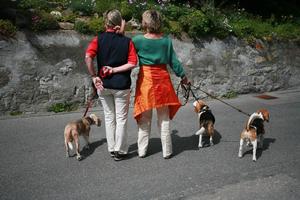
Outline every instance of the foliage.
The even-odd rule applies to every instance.
[[[120,9],[120,7],[121,1],[119,0],[112,1],[110,0],[97,0],[95,1],[95,5],[94,12],[95,12],[102,16],[107,10],[116,9]]]
[[[225,94],[221,96],[224,98],[229,99],[235,98],[239,95],[234,91],[229,91]]]
[[[20,0],[19,4],[18,5],[19,8],[26,9],[36,9],[40,10],[42,9],[46,10],[48,9],[48,5],[47,1],[43,0]]]
[[[163,32],[166,33],[174,35],[176,37],[180,37],[182,32],[183,32],[182,28],[179,23],[179,22],[176,21],[166,20],[165,25],[163,28]]]
[[[165,9],[162,10],[162,12],[168,19],[176,21],[177,20],[182,16],[187,15],[188,15],[190,8],[184,7],[186,6],[181,7],[174,5],[170,4],[166,6]]]
[[[66,102],[62,103],[56,103],[52,105],[48,108],[48,112],[56,112],[54,113],[63,112],[68,112],[77,110],[79,105],[77,104],[79,103],[71,103]]]
[[[22,115],[24,113],[20,111],[11,111],[10,114],[11,116],[15,116]]]
[[[104,30],[104,20],[101,16],[101,18],[95,18],[91,19],[88,23],[88,27],[91,32],[91,33],[96,34],[99,32],[103,32]]]
[[[77,15],[73,13],[69,13],[67,14],[62,16],[59,20],[59,21],[63,22],[67,22],[74,23],[77,16]]]
[[[55,17],[48,13],[44,11],[33,12],[31,19],[31,28],[32,30],[37,32],[41,31],[50,30],[58,29],[59,27],[57,22],[55,18]]]
[[[9,20],[4,20],[0,19],[0,35],[10,38],[15,36],[17,29]]]
[[[190,1],[172,0],[165,1],[159,0],[117,0],[113,1],[109,0],[54,0],[50,1],[40,0],[19,0],[18,8],[25,9],[33,8],[34,12],[32,16],[32,30],[39,31],[58,28],[57,23],[54,18],[50,16],[45,12],[50,12],[52,8],[59,11],[67,9],[68,12],[58,19],[60,21],[74,23],[78,15],[82,15],[95,16],[96,12],[101,18],[104,12],[111,9],[119,9],[127,22],[133,18],[141,21],[141,17],[143,12],[148,9],[155,9],[159,11],[163,14],[163,31],[172,34],[176,36],[180,36],[182,31],[187,32],[189,36],[195,38],[205,36],[211,36],[220,38],[224,38],[230,35],[234,35],[240,38],[243,38],[249,41],[255,38],[261,38],[273,36],[283,39],[299,39],[299,25],[296,21],[298,18],[291,15],[284,15],[278,16],[278,13],[274,13],[267,18],[265,14],[263,17],[246,12],[246,10],[240,7],[242,3],[235,5],[233,0],[226,1],[218,0],[204,0],[198,1],[194,0]],[[94,34],[99,31],[104,31],[103,19],[92,18],[86,21],[75,22],[75,29],[81,33],[86,34]],[[280,1],[275,1],[271,6],[277,5]],[[245,7],[248,11],[250,7]],[[225,9],[224,5],[229,6]]]
[[[85,34],[92,34],[94,35],[100,32],[104,31],[104,21],[102,17],[100,18],[94,18],[86,22],[87,21],[77,21],[74,26],[74,29],[80,33]]]
[[[81,12],[85,15],[91,15],[93,12],[95,4],[93,0],[71,0],[70,3],[70,8],[75,12]]]
[[[295,39],[300,40],[300,25],[295,23],[288,23],[284,24],[280,24],[274,28],[274,33],[278,38],[285,39]]]
[[[182,26],[184,30],[187,30],[187,33],[192,37],[197,37],[205,35],[209,32],[211,31],[211,30],[208,18],[205,15],[202,11],[198,10],[194,10],[188,14],[179,18],[179,21]]]

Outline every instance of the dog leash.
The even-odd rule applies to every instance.
[[[185,92],[184,93],[185,103],[181,105],[184,106],[186,104],[189,98],[189,94],[190,92],[196,101],[197,101],[201,98],[197,98],[191,87],[198,89],[202,92],[211,97],[221,102],[234,109],[243,114],[247,115],[248,117],[251,116],[251,115],[236,107],[224,101],[209,93],[201,89],[191,85],[192,84],[187,84],[187,86],[186,86],[180,82],[177,88],[177,97],[179,94],[179,90],[180,86]]]
[[[97,95],[97,91],[93,83],[92,84],[93,92],[92,97],[88,98],[87,105],[87,106],[83,115],[83,117],[85,117],[88,111],[92,106],[93,102],[93,100]]]

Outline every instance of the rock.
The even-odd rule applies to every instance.
[[[73,30],[74,28],[74,24],[69,22],[60,22],[58,23],[60,28],[60,29],[67,30]]]

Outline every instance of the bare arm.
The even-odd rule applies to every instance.
[[[93,60],[92,58],[87,56],[85,59],[86,64],[90,75],[92,76],[92,80],[96,88],[100,90],[101,92],[104,88],[103,87],[103,84],[100,78],[95,71],[94,67]]]

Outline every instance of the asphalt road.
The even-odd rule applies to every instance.
[[[0,200],[11,199],[30,200],[39,199],[54,200],[101,199],[106,200],[127,199],[131,200],[146,199],[155,199],[159,200],[170,199],[238,199],[265,199],[269,200],[278,199],[300,200],[300,87],[289,90],[267,93],[279,98],[267,100],[257,98],[255,94],[244,95],[225,101],[251,114],[263,106],[270,111],[270,122],[266,124],[266,133],[263,151],[258,151],[258,159],[256,163],[252,161],[251,151],[247,151],[242,159],[238,158],[239,138],[240,133],[247,119],[244,115],[216,100],[207,101],[216,117],[216,125],[217,135],[214,146],[197,149],[198,137],[194,135],[198,127],[197,122],[197,117],[193,110],[191,103],[181,108],[171,124],[174,157],[168,160],[163,159],[159,135],[157,131],[155,118],[152,122],[153,126],[148,155],[145,159],[137,158],[137,128],[130,109],[128,142],[130,155],[127,159],[119,162],[115,161],[108,155],[104,127],[92,127],[91,139],[92,145],[91,150],[83,152],[86,158],[79,162],[74,157],[66,159],[63,144],[63,129],[67,122],[81,117],[82,112],[62,114],[55,114],[43,113],[36,115],[17,117],[0,117],[0,159]],[[91,109],[103,119],[103,113],[101,109]]]

